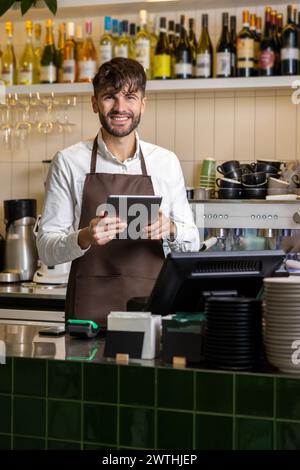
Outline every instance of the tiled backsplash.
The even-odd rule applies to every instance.
[[[197,185],[200,163],[206,157],[213,157],[219,160],[236,158],[245,161],[263,158],[291,160],[300,158],[300,107],[291,102],[292,90],[235,91],[160,93],[149,93],[146,111],[141,123],[139,132],[143,139],[173,150],[180,159],[187,186]],[[98,132],[98,117],[92,111],[89,96],[79,96],[77,106],[69,111],[70,121],[76,124],[71,134],[51,134],[46,136],[36,133],[31,135],[28,142],[20,148],[12,151],[5,150],[2,145],[0,156],[0,199],[33,197],[38,199],[38,211],[42,210],[44,187],[44,179],[49,167],[41,162],[45,159],[51,159],[58,150],[82,139],[92,137]],[[210,11],[210,32],[215,45],[220,29],[221,10]],[[16,35],[16,44],[20,44],[24,34],[24,24],[18,21],[15,25]],[[101,33],[102,17],[95,21],[94,35],[96,44]],[[189,16],[196,17],[198,35],[199,30],[201,11],[185,13]],[[237,14],[239,30],[241,18],[241,9],[226,9],[231,14]],[[0,208],[0,232],[4,232],[3,221],[3,207],[1,203]],[[250,10],[262,15],[264,8],[258,7]],[[277,6],[278,11],[285,11],[286,6]],[[1,24],[0,41],[3,39],[3,24]],[[20,53],[21,47],[17,45],[16,50]],[[173,17],[178,20],[179,12]],[[173,16],[167,13],[168,19]],[[57,18],[56,23],[63,21]]]

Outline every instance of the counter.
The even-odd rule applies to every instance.
[[[0,324],[0,356],[6,348],[6,364],[0,365],[0,449],[162,449],[230,450],[235,449],[300,449],[300,376],[290,376],[278,373],[248,373],[210,370],[203,368],[175,369],[158,361],[130,361],[129,365],[117,365],[113,359],[103,359],[104,339],[82,340],[66,337],[54,339],[38,336],[39,326],[6,325]]]
[[[66,285],[57,286],[45,285],[27,282],[22,283],[8,284],[0,284],[0,321],[14,322],[15,320],[39,323],[46,323],[49,325],[64,322],[64,314],[66,290]]]

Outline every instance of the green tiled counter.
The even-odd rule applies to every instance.
[[[96,356],[91,362],[82,358],[51,359],[45,352],[42,357],[17,357],[23,349],[19,347],[19,354],[8,354],[15,357],[7,357],[6,364],[0,365],[0,449],[112,449],[123,448],[146,449],[174,449],[224,450],[239,449],[255,450],[284,449],[300,449],[300,377],[277,374],[224,372],[201,369],[174,369],[157,363],[142,361],[127,365],[119,365]]]

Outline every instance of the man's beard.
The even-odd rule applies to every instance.
[[[137,128],[140,122],[141,118],[141,113],[137,116],[132,115],[134,114],[122,113],[109,113],[108,117],[111,117],[115,115],[122,116],[127,116],[132,119],[131,120],[131,125],[126,130],[122,129],[115,129],[110,126],[106,116],[99,111],[99,118],[103,128],[111,135],[117,137],[125,137],[128,135]]]

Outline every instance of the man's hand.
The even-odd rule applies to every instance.
[[[127,226],[127,224],[121,221],[120,217],[108,217],[102,212],[99,217],[96,217],[91,220],[88,227],[81,229],[78,236],[78,243],[81,249],[87,249],[91,245],[104,245],[110,242],[115,236],[115,235],[123,232]]]
[[[300,237],[295,235],[296,236],[289,236],[283,237],[281,245],[281,248],[287,253],[291,252],[294,253],[299,253],[300,251]]]
[[[157,222],[144,228],[143,231],[147,233],[148,239],[159,240],[165,238],[169,238],[172,242],[176,238],[177,232],[175,223],[164,215],[160,209],[159,211],[159,217]]]

